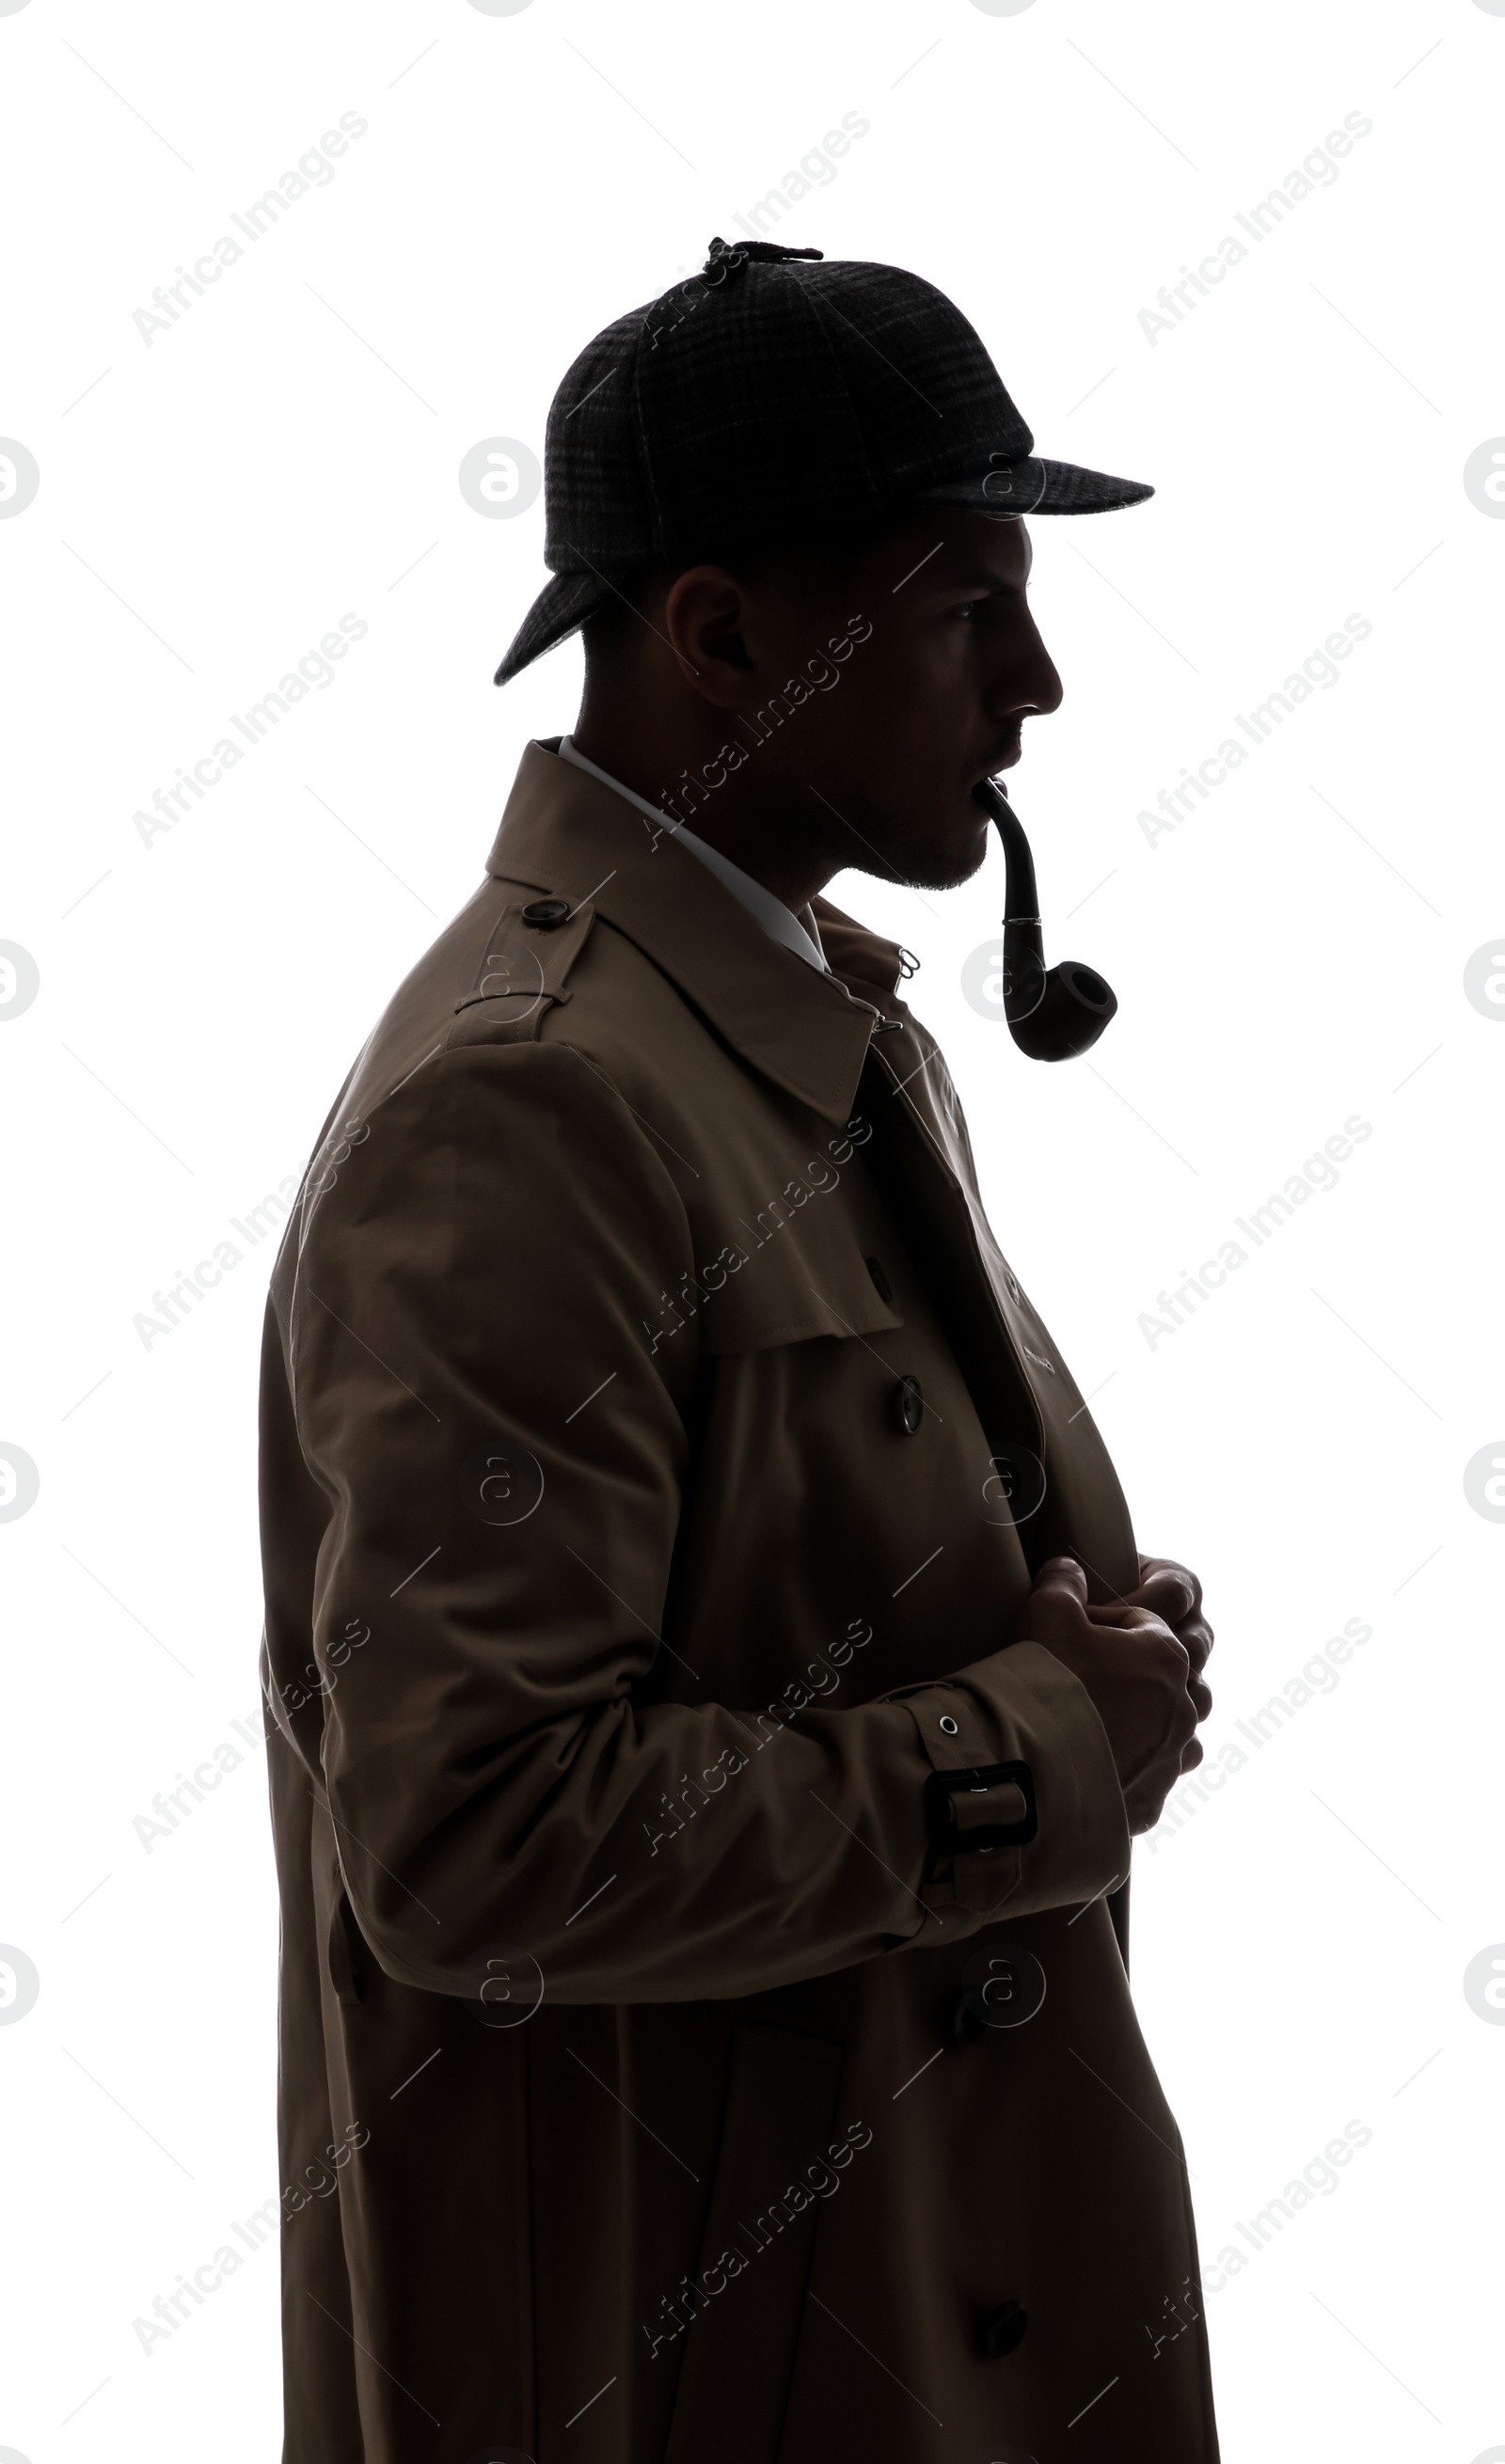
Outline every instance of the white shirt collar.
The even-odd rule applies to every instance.
[[[772,892],[709,845],[579,753],[567,733],[560,740],[558,755],[616,792],[697,858],[753,915],[770,936],[823,972],[830,972],[812,910],[807,905],[803,922]]]

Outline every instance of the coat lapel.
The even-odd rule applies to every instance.
[[[1045,1502],[1020,1527],[1029,1565],[1062,1550],[1081,1557],[1094,1599],[1110,1600],[1138,1583],[1138,1559],[1127,1507],[1106,1449],[1075,1383],[997,1243],[986,1217],[956,1089],[938,1046],[897,996],[904,953],[822,898],[812,902],[832,973],[825,976],[778,943],[666,826],[662,833],[613,791],[537,741],[528,745],[487,865],[492,875],[594,909],[650,957],[750,1066],[834,1125],[862,1108],[878,1132],[869,1162],[925,1277],[991,1440],[1025,1447],[1045,1466]]]
[[[567,898],[573,908],[588,905],[637,945],[740,1054],[765,1076],[836,1127],[846,1124],[877,1011],[872,1001],[778,943],[694,854],[676,844],[668,820],[661,833],[616,792],[535,741],[526,750],[486,868],[492,875]]]

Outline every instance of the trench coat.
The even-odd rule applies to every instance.
[[[1103,1600],[1139,1580],[1121,1487],[1075,1382],[987,1225],[963,1115],[941,1055],[902,997],[904,953],[817,900],[829,977],[772,940],[705,867],[605,785],[531,743],[477,891],[404,982],[356,1060],[304,1177],[275,1270],[265,1328],[260,1464],[271,1806],[281,1908],[278,2083],[286,2464],[1212,2464],[1218,2452],[1183,2145],[1137,2023],[1125,1967],[1128,1823],[1105,1731],[1085,1688],[1045,1646],[1007,1633],[1042,1557],[1069,1548]]]

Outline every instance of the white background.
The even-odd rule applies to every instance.
[[[37,0],[0,16],[5,254],[0,430],[35,455],[38,495],[0,531],[8,842],[0,933],[35,958],[40,994],[0,1025],[6,1126],[7,1346],[0,1435],[39,1465],[38,1502],[0,1529],[7,1614],[1,1931],[40,1971],[36,2007],[0,2033],[6,2124],[1,2447],[31,2460],[277,2453],[277,2255],[269,2244],[148,2355],[131,2324],[277,2190],[273,2107],[277,1914],[260,1750],[149,1849],[133,1824],[255,1709],[255,1380],[266,1240],[172,1332],[144,1345],[132,1320],[300,1163],[389,990],[476,882],[524,741],[570,724],[581,671],[571,644],[498,693],[491,671],[542,579],[542,509],[484,520],[458,493],[461,454],[498,434],[541,448],[549,394],[589,335],[686,271],[851,111],[870,129],[777,228],[784,241],[902,263],[942,285],[977,324],[1045,451],[1155,481],[1153,503],[1096,522],[1036,522],[1036,606],[1068,690],[1013,780],[1036,848],[1049,950],[1102,966],[1121,1012],[1090,1062],[1040,1069],[962,997],[963,961],[997,930],[1002,863],[946,899],[842,877],[832,894],[922,958],[912,997],[953,1061],[998,1233],[1101,1421],[1145,1548],[1195,1566],[1217,1631],[1211,1753],[1353,1617],[1373,1639],[1211,1797],[1136,1850],[1133,1973],[1144,2028],[1184,2135],[1206,2262],[1351,2120],[1373,2133],[1340,2178],[1206,2299],[1226,2457],[1458,2463],[1505,2451],[1498,2349],[1503,2030],[1469,2008],[1463,1969],[1504,1933],[1498,1649],[1503,1528],[1467,1502],[1464,1465],[1505,1434],[1498,1286],[1500,1024],[1464,998],[1465,962],[1505,926],[1496,753],[1504,529],[1465,494],[1466,458],[1505,428],[1498,272],[1505,18],[1468,0],[1275,0],[1262,9],[1046,0],[1005,17],[962,1],[542,1],[498,18],[462,0],[263,0],[255,10]],[[368,627],[323,688],[149,846],[132,820],[349,610]],[[335,172],[149,343],[132,319],[347,111],[368,123]],[[1139,818],[1353,613],[1370,636],[1190,818],[1151,844]],[[1357,1112],[1372,1136],[1186,1323],[1151,1345],[1138,1321]],[[1372,129],[1211,294],[1151,341],[1139,316],[1353,112]]]

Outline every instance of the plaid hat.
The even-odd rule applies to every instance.
[[[545,429],[545,561],[554,577],[536,600],[494,677],[499,686],[587,621],[635,568],[722,553],[868,514],[884,517],[914,499],[949,502],[1002,515],[1096,513],[1144,500],[1152,487],[1033,455],[1033,440],[972,326],[938,288],[895,266],[825,259],[818,251],[714,239],[704,270],[610,324],[578,357],[556,392]]]

